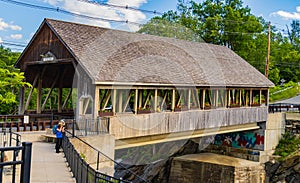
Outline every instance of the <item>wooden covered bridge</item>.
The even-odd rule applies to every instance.
[[[205,131],[211,133],[217,133],[215,129],[222,132],[241,131],[260,128],[257,123],[267,121],[269,87],[273,86],[272,82],[231,50],[225,47],[204,43],[191,42],[169,38],[127,32],[49,19],[45,19],[20,57],[15,66],[25,73],[26,81],[32,84],[32,88],[22,89],[22,96],[20,102],[20,114],[32,112],[39,114],[50,112],[61,113],[72,113],[79,124],[81,119],[95,119],[106,115],[110,120],[108,133],[116,139],[126,140],[126,148],[130,142],[135,143],[148,141],[159,142],[164,140],[166,136],[173,134],[171,139],[178,139],[203,136]],[[122,143],[117,143],[115,148],[123,148]],[[37,97],[32,97],[35,92]]]

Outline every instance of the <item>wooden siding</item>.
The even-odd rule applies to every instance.
[[[17,63],[21,66],[20,68],[23,72],[26,66],[26,63],[41,61],[41,54],[45,54],[49,51],[55,55],[57,59],[59,59],[74,58],[54,33],[48,26],[43,26],[40,30],[40,31],[36,36],[30,45],[27,49],[22,58],[21,63]]]
[[[35,77],[43,70],[43,74],[41,77],[43,81],[43,88],[49,88],[53,82],[55,77],[59,74],[66,73],[58,79],[62,82],[56,84],[54,88],[61,87],[68,88],[72,87],[72,81],[74,74],[74,66],[72,62],[75,61],[72,55],[61,41],[55,34],[48,26],[42,26],[37,33],[31,43],[26,49],[26,50],[20,58],[16,65],[21,71],[25,72],[26,82],[33,83]],[[42,55],[44,55],[49,52],[50,52],[54,55],[56,59],[50,62],[42,61]]]
[[[143,115],[122,114],[114,117],[110,118],[110,123],[109,130],[110,134],[114,135],[116,139],[130,138],[144,136],[181,132],[197,130],[201,129],[216,128],[226,126],[238,125],[256,122],[266,121],[268,113],[267,112],[267,107],[258,107],[256,108],[238,108],[226,109],[202,110],[198,110],[170,113],[172,112],[159,113],[155,113]]]

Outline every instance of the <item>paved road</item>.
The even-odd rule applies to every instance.
[[[55,153],[55,147],[54,149],[55,144],[51,143],[41,142],[33,142],[32,156],[31,177],[30,182],[33,183],[68,183],[74,183],[76,182],[74,178],[72,178],[72,174],[67,166],[66,159],[64,158],[64,154],[63,152],[59,153]]]

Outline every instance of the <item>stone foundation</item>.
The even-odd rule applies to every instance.
[[[172,162],[170,175],[169,182],[187,182],[191,183],[208,182],[212,183],[216,182],[229,183],[235,182],[242,183],[263,183],[265,178],[265,174],[264,169],[258,162],[254,162],[222,155],[220,155],[209,153],[202,153],[200,154],[192,154],[174,158]]]

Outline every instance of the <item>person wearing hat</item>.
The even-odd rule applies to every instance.
[[[56,131],[56,143],[55,150],[56,148],[56,153],[59,153],[59,150],[62,145],[62,140],[64,135],[63,134],[65,133],[64,128],[65,128],[64,126],[64,122],[62,119],[58,124]]]

